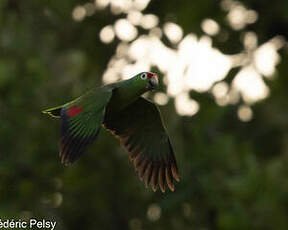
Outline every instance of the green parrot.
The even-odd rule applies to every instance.
[[[80,157],[89,145],[96,140],[102,125],[120,140],[123,147],[129,152],[130,158],[134,165],[135,169],[138,173],[140,180],[144,180],[146,187],[150,184],[154,192],[160,187],[161,191],[165,192],[166,185],[173,192],[175,180],[179,182],[179,177],[177,165],[173,150],[165,128],[163,125],[159,110],[155,104],[141,97],[142,94],[158,86],[158,78],[157,74],[149,72],[142,72],[130,79],[106,85],[92,89],[85,94],[72,101],[60,106],[45,110],[42,112],[53,117],[61,119],[61,137],[59,147],[59,154],[62,162],[66,165],[70,164]]]

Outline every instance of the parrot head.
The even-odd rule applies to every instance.
[[[136,77],[145,84],[145,88],[148,90],[151,90],[157,87],[159,83],[158,76],[157,74],[150,72],[141,72],[143,73],[139,73]]]

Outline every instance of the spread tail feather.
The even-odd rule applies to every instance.
[[[47,114],[55,118],[60,118],[61,116],[61,110],[63,106],[62,104],[61,106],[59,106],[52,108],[42,111],[42,113]]]

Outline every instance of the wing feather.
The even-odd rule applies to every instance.
[[[104,119],[105,109],[107,104],[111,98],[112,92],[103,88],[97,88],[72,102],[67,104],[62,107],[61,112],[61,137],[59,147],[59,152],[60,158],[62,163],[67,165],[75,161],[84,153],[88,146],[92,144],[96,139],[99,133],[102,124]]]
[[[123,146],[129,153],[129,155],[138,174],[140,180],[144,180],[146,186],[150,185],[155,192],[159,186],[161,192],[165,192],[165,183],[171,191],[174,191],[174,181],[179,181],[179,175],[176,161],[170,141],[162,122],[158,108],[152,103],[141,97],[124,109],[116,114],[105,114],[104,127],[107,129],[118,138]]]

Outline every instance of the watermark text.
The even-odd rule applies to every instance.
[[[9,219],[6,220],[0,219],[0,229],[32,229],[30,228],[47,229],[54,230],[56,226],[56,221],[44,220],[46,219],[39,220],[31,218],[29,221],[24,221],[20,219],[19,220]]]

